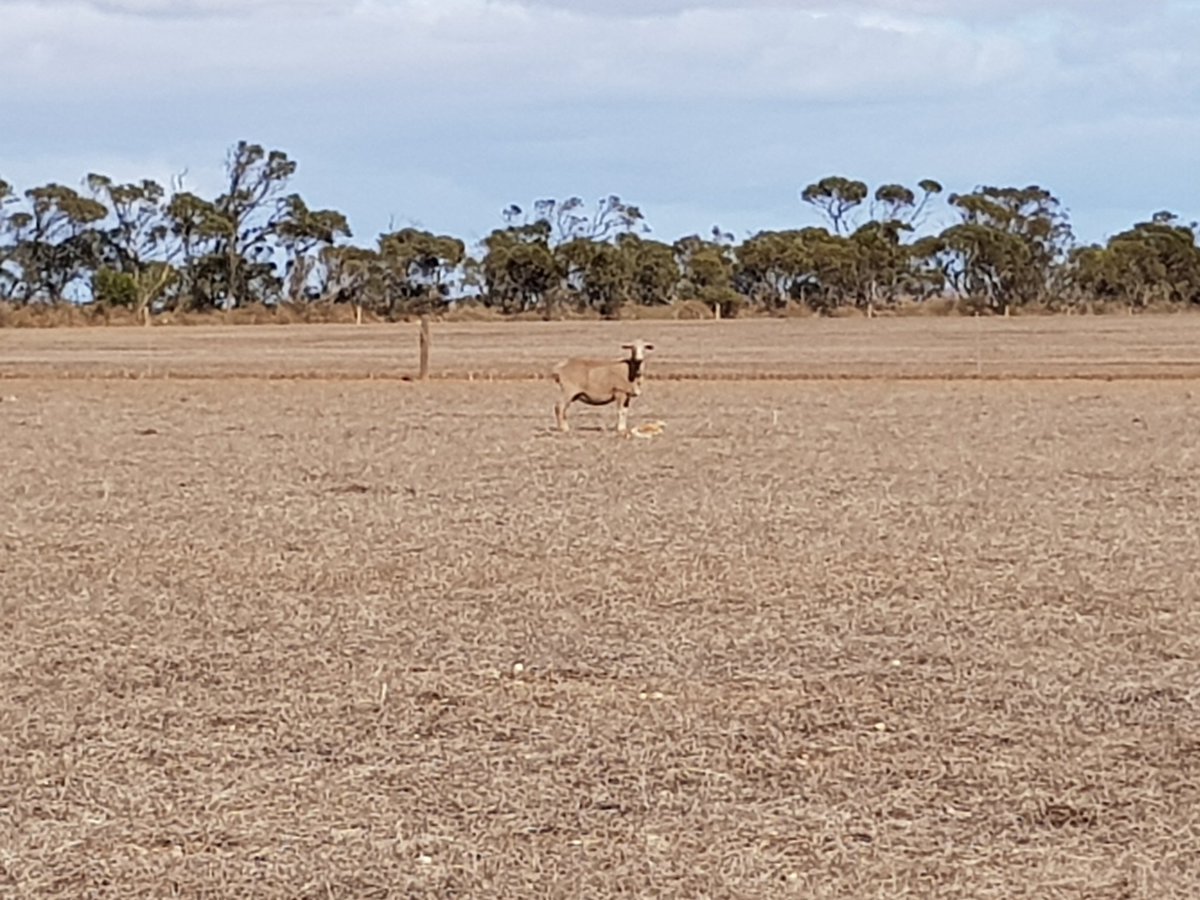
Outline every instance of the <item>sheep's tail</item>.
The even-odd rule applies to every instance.
[[[562,369],[566,366],[566,361],[560,361],[551,368],[550,373],[551,379],[557,383],[561,383],[561,377]]]

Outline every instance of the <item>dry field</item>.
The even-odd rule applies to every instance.
[[[433,375],[440,378],[513,379],[541,377],[558,353],[615,354],[620,343],[635,335],[653,341],[658,348],[652,370],[657,377],[746,379],[881,378],[885,380],[943,378],[1200,378],[1200,315],[993,318],[787,319],[757,319],[722,322],[635,321],[610,323],[438,323],[434,326]],[[206,326],[33,329],[0,329],[0,376],[40,374],[81,377],[272,377],[332,379],[395,379],[411,375],[417,367],[417,325],[356,325]]]
[[[0,332],[0,579],[0,898],[740,897],[1181,898],[1200,894],[1200,379],[1200,318],[1144,319],[447,326],[435,329],[435,375],[481,373],[483,380],[399,381],[415,362],[415,326]],[[603,351],[637,333],[661,346],[631,421],[664,420],[661,438],[623,441],[596,429],[613,410],[576,410],[574,433],[552,434],[551,385],[527,379],[565,347]],[[794,380],[689,380],[706,360],[722,375],[774,373]]]

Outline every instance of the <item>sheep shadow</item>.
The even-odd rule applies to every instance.
[[[543,438],[552,438],[569,439],[574,435],[585,435],[606,434],[616,437],[621,436],[614,428],[596,424],[573,424],[568,432],[561,432],[553,424],[540,429],[536,432],[536,436]]]

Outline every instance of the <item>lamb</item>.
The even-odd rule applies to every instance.
[[[617,432],[624,434],[627,430],[627,411],[632,399],[640,395],[643,388],[645,353],[654,349],[654,345],[640,340],[620,345],[630,353],[628,358],[616,361],[584,358],[570,358],[556,365],[552,371],[554,379],[560,387],[560,398],[554,408],[559,431],[568,431],[567,409],[576,399],[594,407],[617,402],[618,417]]]

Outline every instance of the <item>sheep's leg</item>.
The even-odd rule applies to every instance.
[[[618,433],[624,434],[627,430],[627,412],[631,397],[624,395],[620,399],[618,405],[618,424],[617,429]]]
[[[569,426],[567,422],[567,408],[570,401],[564,396],[560,401],[555,404],[555,412],[557,428],[561,432],[565,432],[569,430]]]

